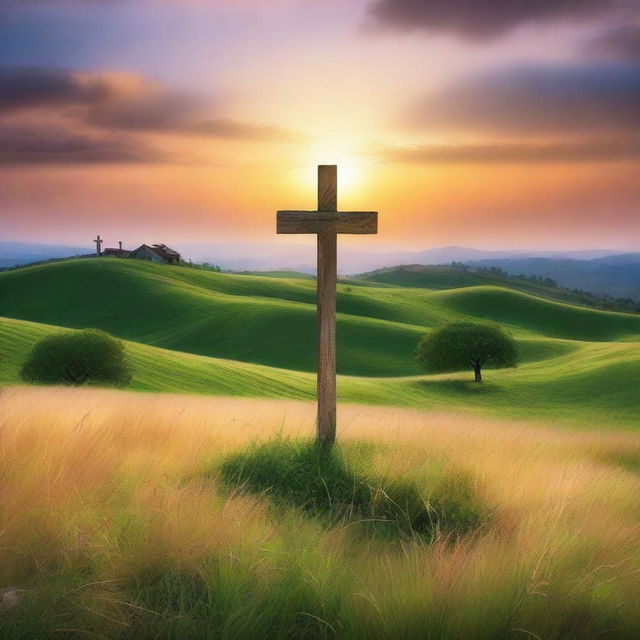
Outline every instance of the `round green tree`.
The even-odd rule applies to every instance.
[[[417,347],[416,360],[419,366],[426,372],[436,373],[462,370],[469,368],[474,371],[476,382],[482,382],[482,367],[487,364],[497,368],[516,367],[518,357],[515,343],[511,336],[495,324],[472,322],[453,322],[437,329],[422,338]]]
[[[98,384],[114,386],[127,386],[131,381],[131,369],[126,359],[122,342],[100,330],[89,329],[80,331],[66,332],[47,336],[39,340],[34,346],[22,367],[21,374],[22,379],[28,382],[51,384],[67,384],[71,385]]]

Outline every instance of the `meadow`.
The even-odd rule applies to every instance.
[[[314,450],[314,281],[304,278],[225,274],[108,259],[70,261],[0,273],[0,635],[9,640],[38,638],[183,639],[409,638],[507,640],[527,637],[547,640],[632,639],[640,635],[640,508],[640,421],[640,316],[582,308],[544,299],[513,288],[450,281],[450,272],[430,288],[350,280],[339,283],[338,332],[338,443],[328,458]],[[19,367],[37,339],[54,331],[98,326],[123,339],[135,373],[129,391],[20,385]],[[421,376],[412,362],[418,337],[446,320],[481,318],[497,321],[514,336],[522,357],[517,369],[487,370],[483,385],[473,383],[471,372]]]
[[[546,300],[517,290],[485,285],[448,289],[431,289],[349,282],[338,284],[338,390],[340,401],[440,409],[447,408],[499,416],[543,417],[579,427],[631,428],[636,424],[640,401],[636,382],[640,374],[640,315],[599,311]],[[127,341],[127,348],[135,367],[133,390],[308,399],[315,393],[315,282],[307,279],[225,274],[132,261],[107,259],[69,261],[0,273],[0,337],[0,385],[19,382],[19,367],[38,336],[65,328],[99,327]],[[451,319],[487,319],[501,323],[516,339],[522,360],[518,369],[490,371],[481,387],[470,382],[470,373],[423,376],[414,365],[413,354],[419,338],[431,328]],[[451,285],[451,274],[443,270],[442,281],[431,282],[434,287]]]
[[[395,539],[362,536],[346,521],[327,523],[294,506],[272,506],[268,491],[257,495],[223,482],[221,462],[252,444],[274,438],[309,439],[315,426],[311,403],[279,400],[212,398],[83,389],[6,387],[2,392],[0,491],[2,534],[0,573],[18,603],[0,612],[2,638],[535,638],[636,638],[640,630],[638,604],[640,513],[638,509],[640,441],[629,432],[566,432],[545,424],[435,412],[341,404],[339,450],[349,465],[393,478],[414,481],[426,505],[446,487],[467,486],[480,509],[480,524],[462,537],[443,532],[428,540],[411,534]]]

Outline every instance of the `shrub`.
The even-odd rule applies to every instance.
[[[122,342],[99,330],[90,329],[79,331],[73,331],[47,336],[37,342],[28,356],[21,370],[21,378],[28,382],[51,384],[67,384],[71,385],[98,384],[117,386],[127,386],[131,380],[131,369],[126,359]]]
[[[516,367],[518,357],[514,339],[498,326],[493,324],[470,322],[454,322],[435,330],[421,339],[416,350],[416,361],[423,370],[429,372],[445,372],[473,368],[476,383],[482,381],[481,369],[487,363],[497,368]]]

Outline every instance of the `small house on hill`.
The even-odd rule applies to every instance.
[[[171,264],[179,264],[181,260],[181,257],[179,253],[163,244],[155,244],[151,246],[144,244],[129,253],[129,257],[137,259],[147,260],[160,263]]]

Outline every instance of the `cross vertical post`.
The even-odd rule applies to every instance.
[[[277,212],[277,234],[317,234],[317,438],[321,443],[329,446],[335,441],[336,433],[336,310],[337,276],[337,233],[362,234],[377,234],[377,211],[359,211],[341,212],[337,210],[337,167],[333,165],[319,165],[318,170],[318,211],[296,211],[286,210]]]
[[[317,422],[318,439],[331,444],[335,440],[336,426],[336,307],[337,283],[337,233],[331,228],[318,232],[317,241],[317,400],[318,405]],[[333,165],[319,165],[318,170],[318,212],[337,212],[337,167]]]
[[[96,242],[96,252],[97,256],[101,256],[101,246],[103,242],[102,238],[101,240],[99,233],[94,241],[95,244]]]

